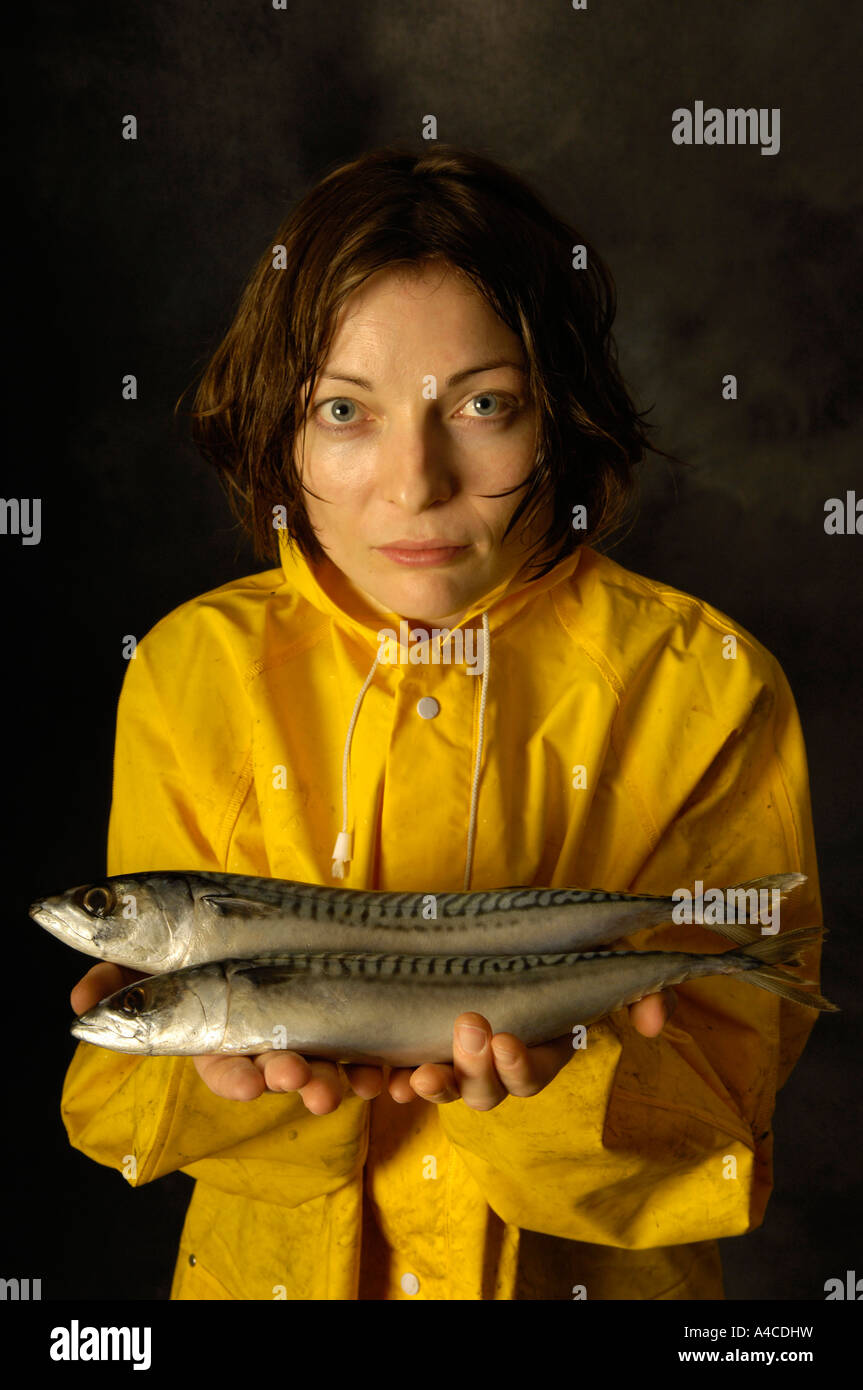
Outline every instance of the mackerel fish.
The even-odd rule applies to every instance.
[[[437,893],[364,891],[285,880],[209,872],[164,871],[108,877],[32,903],[29,915],[48,931],[85,954],[146,973],[155,974],[220,960],[255,958],[275,953],[372,952],[400,955],[452,952],[462,955],[570,952],[597,948],[672,919],[675,903],[670,897],[595,890],[512,887],[489,891]],[[758,878],[724,893],[770,892],[783,898],[806,880],[805,874],[787,873]],[[761,933],[739,922],[704,923],[705,927],[742,946]]]
[[[478,1010],[496,1032],[511,1032],[528,1046],[549,1041],[665,987],[715,975],[731,975],[813,1009],[837,1011],[822,995],[799,987],[810,984],[777,967],[781,961],[798,967],[797,952],[819,940],[821,927],[796,929],[731,951],[699,955],[674,951],[574,952],[507,955],[315,953],[214,962],[156,975],[114,993],[72,1024],[74,1037],[116,1051],[146,1055],[255,1054],[280,1048],[344,1063],[408,1066],[452,1061],[452,1028],[460,1013]]]

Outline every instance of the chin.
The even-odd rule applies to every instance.
[[[442,590],[439,586],[407,585],[402,587],[398,595],[394,597],[393,607],[395,612],[428,623],[434,623],[440,626],[445,625],[446,616],[465,612],[475,601],[474,593],[456,592],[449,588]]]

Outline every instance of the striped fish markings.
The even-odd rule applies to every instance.
[[[229,958],[251,958],[277,952],[382,952],[394,954],[439,953],[450,949],[464,955],[570,951],[595,948],[671,920],[676,903],[669,897],[593,890],[514,887],[485,892],[422,893],[366,891],[231,874],[171,871],[112,876],[33,903],[29,915],[47,930],[88,955],[151,974]],[[785,897],[805,881],[805,875],[790,873],[757,879],[730,891],[767,890]],[[703,925],[742,946],[759,933],[741,923],[710,924]]]
[[[673,951],[592,952],[490,956],[311,953],[209,963],[154,976],[122,989],[79,1018],[70,1031],[80,1039],[117,1051],[149,1055],[254,1054],[280,1047],[337,1061],[411,1066],[452,1060],[452,1028],[457,1015],[475,1009],[490,1021],[494,1032],[511,1032],[528,1045],[549,1041],[667,986],[718,974],[731,975],[812,1008],[833,1011],[836,1007],[816,992],[807,992],[779,963],[800,964],[795,953],[820,939],[821,928],[804,928],[752,942],[741,950],[700,955]]]

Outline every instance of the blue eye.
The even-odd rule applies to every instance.
[[[319,405],[318,409],[322,411],[327,407],[336,407],[339,411],[343,411],[346,406],[349,410],[356,411],[356,403],[349,398],[333,398],[324,402]],[[334,417],[336,424],[350,424],[355,422],[353,416],[346,416],[339,414]],[[333,424],[328,427],[335,427]]]
[[[499,402],[499,398],[496,393],[490,392],[485,392],[473,397],[470,403],[473,405],[478,402],[491,402],[495,403]],[[478,418],[487,418],[487,416],[483,414]]]
[[[320,427],[335,433],[342,432],[346,433],[353,425],[359,423],[359,409],[357,403],[350,397],[336,397],[317,403],[315,414]],[[474,395],[467,404],[471,406],[474,412],[467,418],[496,420],[512,414],[517,407],[514,403],[509,403],[496,392],[487,391]],[[333,411],[328,421],[320,414],[327,408]]]

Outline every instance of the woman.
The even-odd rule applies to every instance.
[[[251,277],[233,323],[200,381],[193,416],[195,441],[217,468],[269,569],[182,604],[140,642],[120,699],[107,872],[196,868],[426,893],[520,883],[660,893],[799,869],[810,877],[782,912],[785,928],[821,920],[805,757],[795,704],[778,664],[750,635],[703,602],[628,572],[588,545],[621,520],[647,439],[614,362],[612,281],[595,252],[512,174],[474,154],[442,146],[418,156],[390,147],[332,171],[286,220]],[[136,1059],[80,1044],[67,1075],[62,1108],[71,1143],[142,1184],[180,1167],[196,1179],[171,1292],[174,1299],[721,1298],[718,1240],[760,1225],[772,1183],[771,1111],[812,1025],[812,1012],[724,977],[680,986],[673,1025],[670,995],[650,997],[591,1026],[584,1048],[568,1037],[530,1049],[477,1014],[455,1019],[453,1064],[387,1071],[294,1056]],[[633,944],[710,951],[702,928],[682,925],[639,934]],[[72,993],[79,1013],[132,975],[99,964]]]

